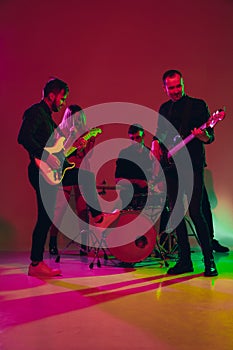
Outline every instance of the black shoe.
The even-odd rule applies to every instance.
[[[213,250],[216,252],[222,253],[229,252],[229,248],[227,247],[222,246],[216,239],[213,239],[212,244]]]
[[[120,262],[118,266],[120,267],[127,268],[133,268],[134,267],[134,263],[126,262]]]
[[[88,252],[86,250],[80,249],[80,256],[87,256],[88,254]]]
[[[204,276],[209,277],[217,276],[218,275],[218,271],[217,271],[215,263],[213,259],[208,260],[210,261],[205,262],[205,267]]]
[[[192,261],[186,262],[179,260],[173,268],[168,269],[167,274],[172,275],[181,274],[189,272],[193,272],[194,271]]]
[[[49,246],[49,251],[50,255],[58,255],[58,250],[56,246]]]

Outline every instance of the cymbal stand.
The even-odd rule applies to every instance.
[[[169,231],[171,230],[167,230],[159,233],[156,238],[157,248],[160,255],[166,267],[170,266],[169,265],[167,261],[167,259],[171,258],[172,255],[175,254],[178,248],[176,234],[175,230]]]
[[[108,256],[106,252],[106,249],[108,249],[106,241],[106,231],[105,229],[102,233],[101,239],[99,241],[97,238],[98,246],[99,247],[95,248],[95,252],[94,257],[92,261],[89,265],[89,269],[93,269],[96,259],[97,261],[96,265],[100,268],[101,266],[100,257],[99,259],[100,250],[102,250],[104,254],[104,260],[106,261],[108,260]],[[106,190],[116,190],[117,186],[115,185],[107,185],[105,180],[103,180],[102,184],[96,187],[98,189],[103,191],[97,193],[100,195],[104,195],[107,193]]]
[[[166,227],[166,230],[164,230],[160,232],[160,226],[161,214],[159,219],[157,221],[156,219],[158,216],[158,212],[157,207],[153,205],[149,207],[150,211],[151,212],[147,212],[148,217],[154,222],[155,222],[154,225],[157,233],[156,238],[156,245],[154,249],[156,255],[158,253],[164,264],[167,268],[169,265],[167,259],[174,255],[178,248],[176,234],[175,230],[169,229],[171,228]],[[170,212],[169,208],[167,206],[166,209]]]
[[[160,234],[156,237],[157,245],[158,250],[161,255],[161,256],[164,261],[166,267],[170,266],[169,265],[165,259],[168,257],[169,258],[174,254],[175,254],[178,249],[178,246],[176,233],[175,229],[173,230],[169,230],[169,228],[165,230],[159,233]],[[194,236],[199,245],[201,246],[200,241],[198,237],[193,223],[191,219],[188,215],[185,215],[184,218],[187,227],[188,226],[189,227],[191,232],[187,234],[190,238],[190,236]]]
[[[101,264],[99,256],[100,250],[102,250],[104,254],[104,260],[106,261],[108,260],[108,256],[106,252],[107,247],[106,238],[106,234],[107,230],[106,230],[102,232],[102,235],[100,240],[96,239],[98,240],[95,242],[99,244],[98,245],[95,249],[95,253],[92,261],[89,265],[89,268],[92,269],[93,269],[95,261],[97,260],[97,267],[101,268]],[[94,236],[97,238],[96,235]]]
[[[99,241],[96,235],[92,230],[84,229],[76,233],[78,234],[74,236],[72,240],[70,240],[57,256],[55,260],[55,262],[60,262],[60,258],[62,254],[64,254],[67,249],[73,244],[78,244],[76,243],[82,241],[81,236],[85,235],[87,236],[86,243],[87,248],[90,249],[90,247],[100,246],[99,245]]]

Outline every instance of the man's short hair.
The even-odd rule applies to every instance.
[[[174,70],[167,70],[163,75],[162,80],[165,85],[165,81],[167,77],[172,77],[177,74],[182,78],[182,75],[180,71],[176,70],[172,69]]]
[[[142,126],[143,125],[137,124],[134,124],[130,125],[130,126],[128,130],[128,134],[134,134],[138,132],[138,131],[142,131],[144,134],[144,130]]]
[[[48,93],[54,92],[52,93],[58,94],[61,90],[65,90],[64,91],[66,95],[69,91],[68,84],[63,81],[57,78],[52,78],[54,79],[50,79],[46,84],[43,90],[43,97],[46,97],[50,94]]]

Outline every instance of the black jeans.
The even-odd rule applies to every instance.
[[[207,191],[205,185],[204,188],[202,202],[202,210],[206,220],[209,228],[209,232],[211,240],[214,238],[214,232],[213,219],[211,209],[211,207]]]
[[[188,188],[190,185],[188,180],[183,173],[183,183],[179,185],[177,173],[175,171],[167,172],[166,176],[169,205],[173,210],[176,202],[177,213],[182,213],[185,217],[184,196],[186,194],[189,205],[188,210],[195,227],[197,235],[199,239],[204,257],[206,261],[213,257],[212,252],[212,246],[210,236],[210,230],[204,213],[203,212],[203,197],[205,188],[204,183],[204,174],[203,169],[194,170],[193,177],[193,187],[192,194],[189,193]],[[181,260],[186,261],[190,260],[191,253],[190,252],[190,247],[187,228],[184,217],[179,223],[176,228],[177,239],[179,248],[179,256]],[[178,196],[178,189],[181,189]]]
[[[58,186],[49,185],[39,173],[39,170],[35,164],[31,162],[28,168],[28,174],[29,180],[36,193],[37,203],[37,221],[33,231],[32,238],[31,256],[30,257],[32,261],[42,261],[43,257],[44,249],[48,232],[52,223],[57,194]],[[62,182],[64,186],[79,184],[79,179],[78,177],[79,171],[83,173],[80,179],[81,183],[80,184],[83,188],[84,195],[88,202],[92,204],[93,207],[89,205],[90,211],[93,217],[98,216],[101,212],[101,210],[97,196],[94,174],[87,171],[74,168],[75,169],[68,170],[65,175]]]

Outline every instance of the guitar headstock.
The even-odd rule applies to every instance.
[[[207,127],[211,127],[212,128],[216,125],[218,121],[222,121],[225,118],[226,114],[224,109],[219,109],[213,113],[209,118],[207,123]]]
[[[91,136],[89,137],[95,136],[93,137],[97,136],[97,135],[102,133],[102,129],[98,128],[94,128],[92,129],[87,133]]]

